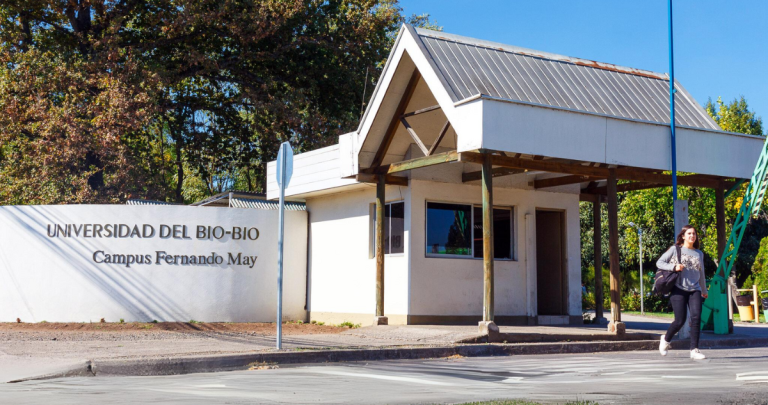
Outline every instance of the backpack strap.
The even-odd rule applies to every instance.
[[[681,248],[679,245],[675,245],[676,251],[677,252],[678,264],[682,264],[681,252]]]

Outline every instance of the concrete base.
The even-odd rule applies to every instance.
[[[478,330],[480,334],[488,336],[488,341],[493,342],[497,340],[500,334],[498,326],[492,321],[480,321],[478,324]]]
[[[384,316],[375,316],[373,321],[373,325],[375,326],[380,325],[388,325],[388,317]]]
[[[608,323],[608,331],[609,333],[613,333],[618,335],[622,335],[626,333],[626,327],[624,323],[622,322],[616,322],[612,321]]]

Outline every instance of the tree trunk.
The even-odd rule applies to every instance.
[[[180,133],[177,133],[177,136],[175,140],[177,171],[176,201],[178,203],[183,203],[182,189],[184,178],[184,174],[182,156],[182,141]]]

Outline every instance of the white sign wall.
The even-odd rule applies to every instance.
[[[75,205],[55,206],[0,206],[0,322],[15,322],[18,317],[25,322],[96,322],[103,318],[107,321],[189,321],[274,322],[276,310],[278,210],[266,210],[176,206]],[[307,213],[303,211],[286,211],[283,319],[305,319],[306,279]]]

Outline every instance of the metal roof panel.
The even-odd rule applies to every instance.
[[[631,119],[669,124],[668,75],[664,74],[543,52],[422,29],[415,30],[434,64],[450,87],[449,91],[457,102],[482,94],[490,97],[558,107]],[[676,124],[683,126],[715,130],[721,130],[684,88],[676,81],[675,86]]]

